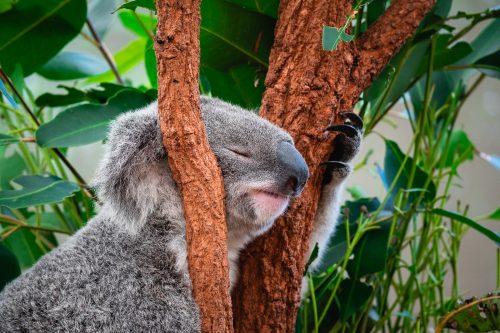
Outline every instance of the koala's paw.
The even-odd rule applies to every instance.
[[[323,184],[329,184],[333,179],[338,180],[343,180],[349,175],[351,168],[348,163],[348,162],[352,160],[359,150],[360,145],[363,132],[363,121],[359,116],[351,112],[344,112],[339,115],[344,119],[344,123],[333,125],[327,128],[327,131],[338,132],[338,133],[333,142],[333,151],[326,163],[326,168],[323,180]]]

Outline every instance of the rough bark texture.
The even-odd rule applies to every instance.
[[[318,202],[323,169],[319,165],[325,161],[332,151],[333,135],[324,131],[327,127],[338,120],[336,116],[339,112],[351,110],[359,98],[360,93],[367,88],[392,57],[412,34],[436,0],[394,0],[387,12],[354,43],[341,43],[335,52],[322,51],[322,25],[343,26],[351,9],[352,0],[313,0],[309,1],[295,0],[281,0],[279,14],[266,82],[267,89],[264,95],[260,114],[290,132],[294,138],[296,145],[307,161],[311,173],[311,177],[301,197],[293,203],[286,216],[280,219],[269,233],[258,239],[243,253],[240,264],[240,282],[233,294],[235,332],[293,332],[300,298],[299,292],[308,248],[308,241]]]
[[[224,190],[222,176],[215,157],[210,148],[201,116],[198,82],[199,70],[199,58],[200,0],[157,0],[158,23],[155,47],[158,66],[158,93],[159,115],[164,145],[168,154],[168,163],[181,192],[185,211],[189,269],[193,287],[193,295],[199,307],[202,321],[202,332],[232,332],[231,300],[229,294],[229,286],[227,248],[227,235],[224,206]]]

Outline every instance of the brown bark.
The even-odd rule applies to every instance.
[[[267,89],[264,95],[260,114],[290,132],[294,138],[297,147],[305,158],[310,169],[311,177],[301,197],[293,203],[286,216],[278,220],[269,233],[258,239],[244,251],[240,264],[240,282],[233,294],[235,332],[243,333],[254,332],[293,332],[300,298],[299,292],[308,248],[308,241],[318,202],[323,171],[320,166],[331,153],[334,135],[324,132],[327,127],[338,120],[336,116],[339,112],[351,110],[359,98],[360,93],[368,86],[411,35],[419,23],[434,4],[435,0],[422,0],[416,1],[394,0],[385,15],[354,43],[342,43],[335,52],[322,51],[321,43],[322,25],[342,26],[350,12],[352,0],[330,0],[283,0],[280,4],[274,44],[270,57],[270,64],[266,80]]]
[[[158,23],[155,46],[158,68],[158,109],[164,145],[167,151],[169,166],[182,195],[186,225],[186,233],[188,248],[188,262],[194,297],[199,307],[202,323],[202,332],[232,332],[231,300],[229,294],[229,286],[227,248],[227,235],[224,206],[224,190],[222,176],[215,157],[209,146],[201,116],[198,85],[200,48],[199,43],[200,15],[200,0],[156,0]]]

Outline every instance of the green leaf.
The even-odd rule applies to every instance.
[[[21,272],[17,259],[13,253],[2,243],[0,243],[0,267],[3,267],[0,271],[0,292],[4,288],[6,284],[13,280],[22,273]]]
[[[305,267],[303,275],[304,276],[307,274],[309,267],[314,261],[318,256],[319,249],[318,244],[319,243],[316,243],[306,264]]]
[[[97,75],[109,70],[109,65],[99,57],[88,54],[73,52],[61,52],[38,70],[38,73],[44,77],[51,80],[72,80]]]
[[[152,40],[148,39],[145,48],[145,56],[144,54],[145,62],[144,60],[147,75],[152,87],[157,88],[158,83],[157,76],[157,70],[156,57],[154,49],[154,44]]]
[[[454,130],[451,135],[449,143],[447,149],[447,154],[444,167],[452,167],[456,168],[460,164],[466,160],[473,160],[474,156],[474,146],[468,137],[466,133],[462,130]],[[445,148],[443,142],[441,149],[444,150]]]
[[[143,61],[144,57],[144,50],[146,43],[146,39],[138,39],[133,41],[126,46],[115,54],[114,57],[118,70],[119,74],[124,74]],[[107,82],[117,80],[112,70],[109,70],[104,73],[90,78],[84,82],[89,83]]]
[[[58,88],[64,89],[67,93],[63,95],[57,94],[46,93],[38,97],[35,101],[36,104],[41,107],[47,106],[52,107],[65,106],[82,102],[106,103],[109,99],[120,91],[125,90],[131,90],[132,88],[116,84],[103,82],[103,83],[99,84],[98,88],[93,88],[85,92],[72,87],[62,85],[58,85]]]
[[[29,230],[22,229],[13,233],[3,240],[3,244],[7,246],[12,253],[16,256],[21,268],[26,269],[30,268],[45,252],[41,248],[36,242],[36,238],[33,233]]]
[[[18,184],[23,188],[19,190],[6,190],[0,191],[0,206],[6,206],[12,209],[17,208],[23,208],[38,205],[42,205],[60,202],[80,189],[76,184],[66,181],[54,176],[49,176],[45,177],[41,176],[22,176],[13,180],[13,182]]]
[[[212,96],[218,97],[224,100],[241,106],[249,109],[253,109],[259,107],[261,102],[263,92],[265,88],[263,83],[264,79],[258,72],[256,67],[245,63],[244,65],[236,66],[225,72],[202,66],[201,69],[201,75],[208,83],[210,87],[210,92]]]
[[[0,14],[8,11],[11,10],[13,6],[17,4],[19,0],[0,0]],[[1,291],[1,287],[0,289]]]
[[[278,12],[279,0],[225,0],[248,10],[254,11],[263,14],[267,15],[274,18],[277,18]]]
[[[497,208],[494,212],[490,213],[487,217],[487,219],[496,220],[500,220],[500,208]]]
[[[275,20],[267,16],[254,12],[248,11],[234,4],[221,0],[212,0],[210,1],[202,1],[201,6],[201,24],[200,31],[201,65],[221,71],[228,71],[231,67],[242,65],[250,62],[267,68],[270,50],[274,39],[273,35]]]
[[[51,212],[45,212],[38,215],[34,214],[29,217],[27,221],[27,226],[38,227],[42,227],[51,231],[52,232],[56,232],[61,233],[70,234],[74,231],[70,229],[59,219],[55,213]]]
[[[462,332],[472,332],[476,333],[481,332],[497,332],[500,328],[500,318],[499,314],[500,302],[500,294],[495,295],[488,295],[476,300],[474,298],[464,302],[456,310],[452,312],[452,316],[448,318],[445,327]]]
[[[338,296],[339,302],[340,319],[344,322],[363,307],[366,303],[370,297],[373,291],[373,287],[359,281],[354,281],[350,279],[346,279],[340,283]]]
[[[414,202],[420,195],[420,191],[425,191],[423,201],[430,201],[434,199],[436,195],[436,187],[433,181],[431,179],[427,188],[424,188],[429,179],[429,175],[417,165],[412,183],[409,185],[411,171],[413,166],[416,162],[409,156],[404,164],[405,156],[399,147],[396,142],[386,139],[385,138],[386,150],[384,161],[384,175],[389,187],[395,180],[395,185],[389,196],[386,207],[390,210],[394,206],[394,202],[400,190],[418,190],[408,194],[407,206]],[[396,179],[397,173],[402,166],[402,171],[399,177]]]
[[[499,50],[476,61],[473,65],[473,67],[477,68],[484,74],[488,76],[500,79],[500,50]]]
[[[500,235],[497,233],[485,227],[473,220],[467,217],[455,212],[448,211],[443,209],[436,208],[432,210],[433,215],[434,214],[442,216],[447,217],[453,220],[467,225],[489,238],[498,244],[500,244]]]
[[[85,0],[22,0],[10,10],[0,15],[0,63],[6,72],[10,74],[14,71],[16,64],[20,63],[24,75],[28,76],[53,57],[70,41],[78,35],[86,19],[87,9]]]
[[[366,275],[384,271],[387,258],[388,245],[389,237],[392,221],[386,221],[378,224],[379,228],[366,232],[354,250],[354,258],[349,261],[347,268],[349,275],[353,280],[357,280]]]
[[[91,103],[79,105],[68,109],[60,113],[52,120],[39,127],[36,132],[36,143],[42,147],[68,147],[82,145],[105,139],[108,129],[109,123],[119,115],[128,111],[141,108],[152,102],[153,98],[147,94],[136,90],[123,90],[110,99],[108,103],[104,105]]]
[[[138,8],[137,7],[146,9],[156,11],[155,2],[154,0],[134,0],[120,6],[117,10],[124,9],[129,9],[134,11]]]
[[[10,188],[9,184],[11,180],[17,177],[22,174],[26,167],[24,160],[16,151],[15,153],[8,157],[0,156],[0,189],[6,189]]]
[[[1,133],[0,134],[0,146],[5,145],[7,145],[20,142],[20,141],[18,138],[8,135]]]
[[[344,27],[340,28],[332,27],[324,25],[323,28],[322,42],[323,50],[331,51],[336,50],[337,46],[341,41],[348,42],[352,41],[354,37],[346,33]]]
[[[125,28],[126,28],[138,36],[145,39],[149,39],[149,34],[143,29],[145,28],[152,33],[156,26],[157,22],[156,18],[146,15],[138,13],[133,13],[129,11],[118,12],[118,17]]]

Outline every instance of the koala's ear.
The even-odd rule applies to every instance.
[[[100,200],[106,205],[110,205],[114,211],[129,223],[136,224],[143,220],[154,203],[146,199],[151,195],[155,196],[154,191],[154,184],[149,191],[145,191],[144,187],[155,178],[161,177],[161,173],[166,171],[166,154],[163,147],[161,134],[158,123],[157,105],[153,104],[142,110],[128,113],[121,116],[111,125],[105,155],[101,163],[93,184],[96,188]]]

